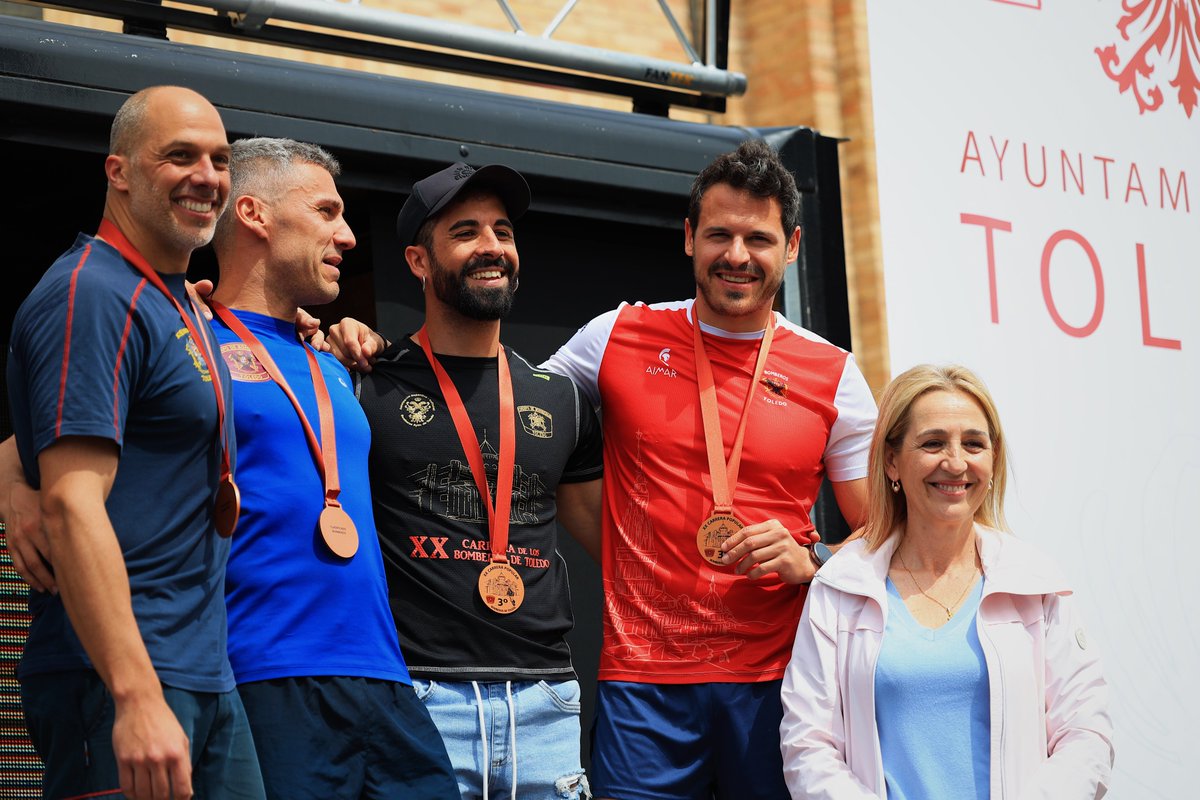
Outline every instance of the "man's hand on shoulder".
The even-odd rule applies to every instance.
[[[772,519],[764,522],[747,525],[723,543],[723,559],[727,565],[736,565],[735,571],[754,580],[776,572],[785,583],[801,584],[810,582],[815,574],[816,566],[808,550],[799,543],[789,530],[777,520]],[[813,531],[814,540],[820,537]]]
[[[208,300],[211,296],[214,290],[214,284],[212,280],[204,279],[193,283],[185,281],[185,288],[189,297],[202,314],[206,320],[211,321],[213,318],[213,313],[211,308],[208,304]]]
[[[326,337],[327,349],[331,352],[349,369],[361,372],[370,372],[374,362],[389,344],[382,335],[374,331],[368,326],[352,318],[347,317],[331,327]]]
[[[318,351],[329,351],[324,334],[320,329],[320,319],[315,317],[302,307],[297,307],[294,322],[296,331],[301,338],[307,341]]]

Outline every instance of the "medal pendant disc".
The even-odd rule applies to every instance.
[[[334,554],[340,557],[348,559],[354,555],[358,548],[358,536],[355,524],[341,506],[326,505],[319,518],[319,529],[325,543]]]
[[[518,573],[510,564],[503,562],[491,562],[482,570],[478,582],[478,591],[485,605],[495,613],[509,614],[517,610],[523,602],[525,591],[523,581]]]
[[[743,527],[743,523],[730,513],[720,512],[714,512],[699,527],[696,539],[698,549],[703,559],[708,563],[714,566],[723,567],[729,566],[721,561],[722,554],[721,545],[729,538]]]
[[[219,535],[224,538],[230,538],[235,531],[240,513],[240,493],[231,476],[221,481],[217,491],[214,507],[214,525]]]

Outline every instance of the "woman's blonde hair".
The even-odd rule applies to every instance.
[[[876,549],[908,519],[905,492],[893,492],[885,470],[886,454],[899,448],[911,421],[912,407],[919,398],[933,391],[957,392],[973,398],[981,409],[987,421],[993,454],[993,473],[992,484],[975,516],[976,521],[987,526],[1003,530],[1007,529],[1003,508],[1007,474],[1007,462],[1005,442],[999,417],[992,396],[980,378],[967,368],[957,365],[936,366],[926,364],[913,367],[895,378],[886,388],[881,398],[878,417],[869,455],[868,488],[868,517],[865,533],[871,551]]]

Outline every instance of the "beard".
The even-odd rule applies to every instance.
[[[516,273],[510,262],[502,256],[493,258],[473,257],[457,273],[442,266],[430,249],[429,253],[435,295],[443,303],[470,319],[482,321],[492,321],[504,318],[511,311],[517,286]],[[508,279],[505,287],[486,288],[472,286],[469,273],[474,270],[489,267],[499,268]]]
[[[708,306],[716,312],[730,316],[739,316],[758,313],[765,306],[771,305],[782,283],[782,272],[778,275],[767,275],[758,265],[752,265],[740,270],[734,269],[723,259],[710,264],[706,269],[695,266],[697,288]],[[718,275],[719,271],[740,272],[759,279],[757,282],[743,285],[732,285],[724,283]]]

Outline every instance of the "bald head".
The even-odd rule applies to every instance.
[[[111,129],[110,144],[112,151],[104,162],[108,184],[104,214],[160,272],[184,272],[191,251],[209,242],[229,192],[229,143],[219,114],[210,102],[193,90],[176,86],[158,86],[137,92],[119,109]]]
[[[140,140],[145,137],[147,124],[155,121],[165,113],[168,117],[181,112],[204,116],[210,114],[219,121],[218,113],[208,100],[198,93],[185,87],[175,86],[155,86],[138,91],[126,100],[115,115],[110,131],[109,153],[117,155],[131,155]]]

